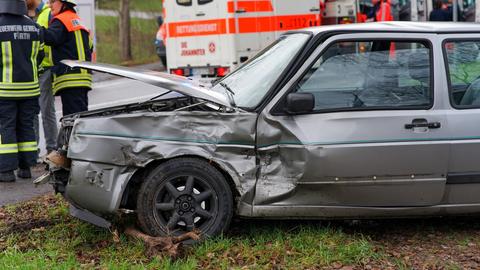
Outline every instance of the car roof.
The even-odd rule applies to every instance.
[[[398,21],[390,21],[388,22],[382,22],[360,23],[350,24],[330,25],[314,27],[303,29],[303,31],[311,32],[316,35],[331,32],[397,32],[420,33],[480,33],[480,25],[474,23],[452,22],[420,22]]]

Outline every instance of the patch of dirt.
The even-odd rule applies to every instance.
[[[33,200],[22,203],[18,205],[13,209],[9,209],[5,207],[0,207],[0,236],[15,232],[15,233],[39,229],[58,223],[61,220],[49,217],[49,211],[58,207],[64,202],[52,195],[46,195]]]
[[[447,269],[458,266],[462,269],[480,269],[480,219],[476,217],[453,217],[449,218],[395,220],[361,221],[357,224],[344,225],[344,231],[350,233],[359,233],[370,239],[378,251],[386,254],[386,258],[377,262],[369,261],[362,265],[361,269],[395,269],[397,264],[409,269]]]
[[[322,226],[337,229],[354,238],[364,237],[373,247],[378,257],[363,258],[358,264],[346,265],[336,262],[324,267],[312,268],[313,269],[329,269],[358,270],[362,269],[377,270],[389,269],[394,270],[401,268],[406,269],[480,269],[480,217],[455,217],[416,219],[359,220],[351,221],[267,221],[253,220],[235,220],[228,234],[232,237],[237,237],[245,234],[250,231],[249,227],[256,227],[260,228],[271,227],[281,228],[288,233],[304,226]],[[234,265],[244,265],[244,262],[238,261],[233,250],[228,250],[227,255]],[[276,257],[272,256],[272,265],[277,265]],[[287,252],[289,247],[284,247]]]

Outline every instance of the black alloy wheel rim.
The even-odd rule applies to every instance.
[[[210,184],[200,177],[189,175],[172,177],[164,182],[154,197],[155,212],[155,218],[158,224],[167,230],[167,233],[174,232],[182,232],[191,231],[195,229],[205,232],[212,226],[218,213],[218,202],[215,190]]]

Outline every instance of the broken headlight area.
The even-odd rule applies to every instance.
[[[57,151],[52,151],[45,159],[45,163],[47,164],[49,172],[37,179],[34,183],[39,184],[49,182],[53,186],[56,193],[64,194],[69,177],[70,173],[71,160],[66,157],[66,151],[62,150]]]
[[[36,179],[33,183],[36,185],[47,183],[49,183],[53,186],[56,193],[64,194],[69,177],[70,173],[71,160],[66,157],[66,151],[60,150],[58,151],[53,151],[47,155],[44,161],[47,165],[48,172]]]

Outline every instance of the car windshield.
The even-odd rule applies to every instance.
[[[283,36],[257,55],[243,66],[232,73],[223,79],[212,88],[212,90],[224,93],[231,96],[236,106],[244,108],[252,108],[257,106],[268,92],[291,61],[311,36],[307,34],[300,33]]]

